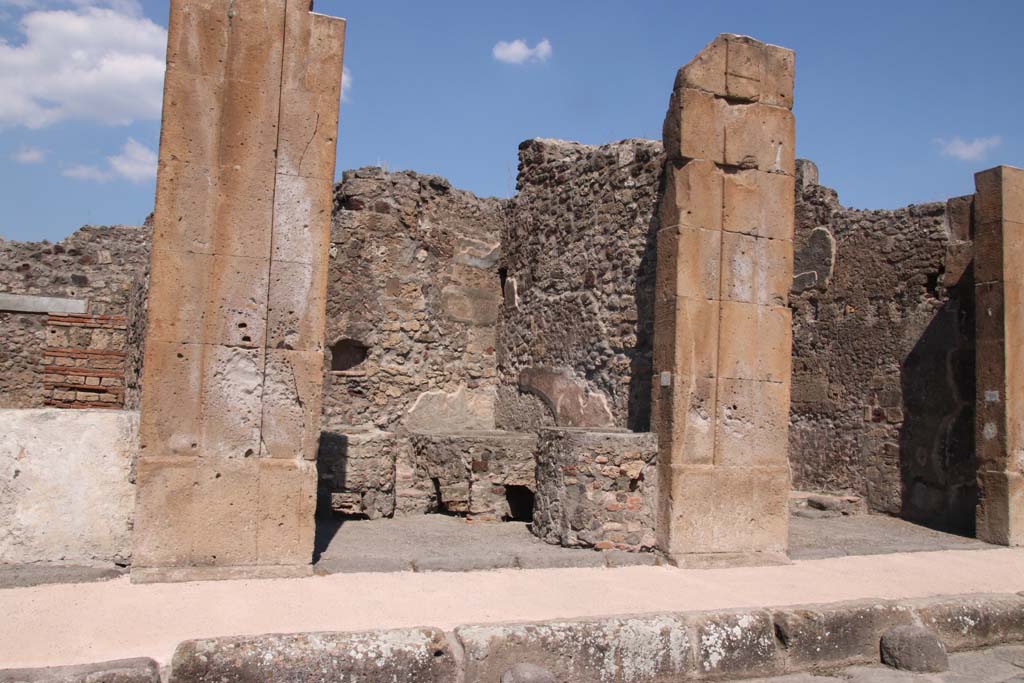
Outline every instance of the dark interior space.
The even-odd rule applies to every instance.
[[[509,509],[509,516],[502,521],[532,522],[533,518],[535,495],[530,489],[525,486],[515,485],[505,485],[505,494]]]
[[[368,355],[369,349],[365,344],[353,339],[343,339],[336,342],[331,348],[331,367],[332,371],[347,371],[355,368],[365,361]]]

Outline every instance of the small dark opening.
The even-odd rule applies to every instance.
[[[356,340],[350,339],[342,339],[334,344],[331,348],[332,354],[332,360],[331,369],[334,371],[343,371],[353,369],[365,361],[368,355],[369,347]]]
[[[443,499],[439,478],[433,477],[431,480],[434,490],[436,507],[436,513],[444,515],[453,515],[453,513],[448,510],[447,504]]]
[[[507,280],[508,274],[508,270],[505,266],[498,269],[498,273],[501,289],[503,293],[504,291]]]
[[[517,485],[505,485],[505,491],[506,499],[509,509],[509,515],[506,521],[532,522],[535,495],[530,489],[525,486]]]

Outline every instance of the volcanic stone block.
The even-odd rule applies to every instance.
[[[696,669],[701,677],[730,677],[768,675],[781,672],[784,664],[775,643],[773,619],[767,611],[759,611],[709,614],[699,617],[695,625],[697,648],[695,653]]]
[[[309,12],[309,0],[173,0],[171,8],[148,308],[152,322],[147,333],[141,425],[142,452],[137,500],[134,580],[296,575],[310,572],[316,476],[314,464],[319,434],[328,245],[344,22]]]
[[[309,522],[315,513],[316,501],[316,465],[311,461],[279,458],[264,458],[259,461],[259,475],[257,537],[257,562],[262,565],[301,565],[310,562],[312,552],[314,528]]]
[[[788,440],[792,333],[788,297],[793,277],[794,172],[794,122],[792,112],[793,53],[743,36],[721,35],[678,73],[663,130],[666,155],[666,188],[661,202],[654,314],[652,422],[659,433],[658,545],[670,560],[684,565],[783,561],[787,542]]]
[[[660,230],[657,235],[658,245],[657,250],[658,258],[656,291],[660,293],[662,299],[669,297],[687,297],[699,299],[717,299],[720,286],[720,269],[722,262],[723,237],[721,231],[679,226]]]
[[[670,372],[676,377],[711,378],[717,375],[719,360],[718,339],[722,305],[719,301],[706,299],[675,297],[657,301],[655,305],[655,328],[654,373]]]
[[[976,520],[978,538],[1006,545],[1024,544],[1024,420],[1024,306],[1024,223],[1015,222],[1024,212],[1024,170],[1002,166],[976,174],[975,225],[975,288],[976,386],[975,429],[979,492]]]
[[[546,542],[571,547],[589,547],[635,551],[653,549],[656,542],[654,526],[655,493],[657,489],[657,441],[655,435],[609,430],[588,430],[557,428],[545,428],[540,431],[537,453],[537,491],[532,532]]]
[[[682,375],[667,376],[668,386],[660,386],[655,389],[652,407],[652,428],[659,436],[659,462],[684,462],[690,464],[713,464],[715,456],[715,439],[717,400],[717,380],[713,378],[689,377]]]
[[[315,264],[321,262],[321,255],[328,252],[330,239],[330,219],[333,203],[332,184],[321,179],[279,174],[276,183],[272,252],[273,261],[285,261],[294,263]]]
[[[777,637],[785,653],[788,670],[825,669],[839,668],[865,662],[877,662],[879,653],[879,636],[887,630],[911,624],[914,617],[912,610],[902,606],[879,602],[875,603],[839,603],[830,605],[778,610],[773,616]]]
[[[519,663],[534,664],[552,672],[558,681],[673,681],[689,678],[693,659],[689,625],[682,615],[654,615],[639,617],[625,617],[596,620],[561,621],[534,624],[510,624],[463,626],[456,629],[455,634],[465,649],[465,681],[499,681],[502,673]]]
[[[683,226],[708,230],[719,230],[722,226],[722,203],[723,183],[726,175],[722,173],[714,163],[704,160],[694,160],[688,162],[674,161],[667,163],[665,169],[665,192],[659,207],[660,228],[664,229],[676,226]]]
[[[146,360],[143,369],[143,384],[160,387],[160,392],[143,392],[141,398],[140,427],[140,448],[142,455],[198,455],[202,428],[202,397],[201,393],[203,358],[206,347],[202,345],[165,342],[149,339],[146,345]]]
[[[718,374],[720,378],[753,380],[775,382],[788,382],[791,374],[791,310],[784,306],[765,306],[723,300],[720,305],[721,315],[719,326]]]
[[[154,660],[147,658],[133,658],[81,665],[25,669],[8,669],[0,670],[0,683],[160,683],[161,679],[159,666]]]
[[[722,227],[726,231],[779,240],[792,240],[794,227],[794,179],[790,176],[778,173],[768,173],[757,170],[743,170],[724,175]]]
[[[715,463],[732,466],[755,465],[785,465],[787,461],[784,457],[788,441],[789,382],[767,382],[752,380],[719,378],[717,388],[715,444]]]
[[[196,490],[196,457],[150,455],[144,452],[136,464],[136,484],[138,491],[135,510],[133,564],[140,566],[186,566],[191,563],[193,529],[191,522],[192,499]]]
[[[257,540],[260,467],[255,459],[252,464],[243,460],[231,458],[200,458],[196,464],[195,489],[191,497],[192,555],[190,565],[234,566],[257,564]]]
[[[272,261],[270,265],[269,308],[267,323],[267,348],[319,352],[323,351],[327,269],[326,264],[313,264],[282,261]]]
[[[202,404],[202,427],[200,443],[200,454],[213,457],[239,457],[246,458],[259,454],[261,450],[261,431],[265,354],[264,349],[250,349],[235,347],[210,345],[203,348],[202,384],[200,389]]]
[[[183,642],[176,649],[172,663],[171,683],[254,683],[273,680],[282,683],[297,683],[308,681],[312,675],[318,680],[408,683],[443,683],[456,680],[458,664],[443,631],[424,628],[356,633],[321,633],[227,637]]]
[[[669,105],[669,111],[663,130],[665,151],[670,161],[695,159],[711,161],[720,164],[725,163],[726,126],[726,104],[708,92],[684,88],[673,93]]]
[[[723,107],[725,145],[723,159],[725,164],[746,169],[756,169],[773,173],[784,173],[790,176],[795,175],[795,121],[791,111],[786,108],[760,104],[739,105]]]
[[[727,232],[721,235],[721,296],[723,300],[770,306],[785,306],[788,301],[788,294],[793,282],[793,245],[790,241],[761,238]]]
[[[450,512],[467,514],[470,518],[484,520],[499,520],[515,518],[509,486],[534,493],[535,489],[535,453],[537,438],[534,434],[494,431],[479,432],[416,434],[411,435],[412,461],[417,481],[433,483],[434,492],[432,508]]]
[[[883,634],[880,643],[881,658],[883,663],[898,669],[919,672],[943,672],[949,669],[948,657],[944,646],[932,632],[920,626],[903,625],[890,629]]]
[[[309,460],[316,459],[318,440],[320,436],[321,386],[323,356],[320,351],[302,351],[267,349],[262,404],[262,456],[277,458],[292,458],[299,457]]]
[[[659,529],[659,547],[680,565],[698,567],[737,564],[770,564],[784,561],[787,544],[789,477],[788,466],[774,467],[733,467],[710,465],[673,465],[660,468],[659,478],[669,479],[672,505],[668,508],[672,517],[664,529]]]
[[[344,433],[325,432],[321,438],[318,457],[319,481],[319,491],[323,501],[319,506],[344,515],[364,515],[370,519],[391,516],[395,511],[395,496],[396,462],[399,445],[398,440],[393,433],[376,430],[352,430]]]
[[[1007,643],[1024,641],[1024,597],[1018,595],[992,594],[988,595],[965,595],[946,598],[921,600],[915,609],[921,625],[934,632],[949,651],[984,648]]]
[[[791,108],[793,103],[794,56],[792,51],[772,45],[763,44],[750,37],[723,33],[710,42],[695,58],[678,71],[674,88],[693,88],[735,100],[759,101],[763,103]]]

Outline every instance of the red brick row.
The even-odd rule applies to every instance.
[[[101,369],[62,366],[45,365],[41,368],[44,374],[54,374],[84,376],[89,376],[105,378],[123,378],[123,370]]]

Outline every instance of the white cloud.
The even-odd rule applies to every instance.
[[[350,70],[347,66],[343,66],[343,69],[341,85],[341,101],[349,101],[350,92],[352,85],[352,78]]]
[[[44,160],[46,153],[44,150],[37,148],[23,145],[12,155],[12,159],[21,164],[33,164],[40,163]]]
[[[141,183],[156,178],[158,158],[157,153],[132,138],[128,138],[120,154],[108,157],[107,159],[114,173],[134,183]]]
[[[119,154],[106,157],[107,169],[94,165],[76,165],[65,168],[61,173],[66,176],[77,179],[98,182],[105,182],[116,179],[125,179],[133,183],[143,183],[155,178],[157,169],[158,156],[156,152],[132,138],[128,138]]]
[[[1002,143],[1002,137],[994,136],[964,140],[958,136],[951,139],[938,139],[934,141],[939,145],[943,155],[953,157],[965,161],[981,161],[989,151],[994,149]]]
[[[137,120],[155,120],[160,118],[167,30],[142,16],[137,0],[105,0],[104,7],[86,4],[86,0],[70,0],[74,9],[37,9],[22,16],[19,27],[25,39],[19,46],[0,41],[0,128],[18,125],[34,128],[42,128],[63,120],[81,120],[113,125],[125,125]],[[3,0],[21,6],[53,6],[46,0]]]
[[[112,174],[92,165],[74,165],[62,170],[62,175],[81,180],[86,180],[98,182],[106,182],[112,179]]]
[[[517,39],[509,42],[501,40],[493,46],[492,53],[495,59],[502,62],[512,64],[521,64],[533,61],[540,62],[546,61],[552,54],[552,45],[547,39],[543,39],[532,48],[522,39]]]

